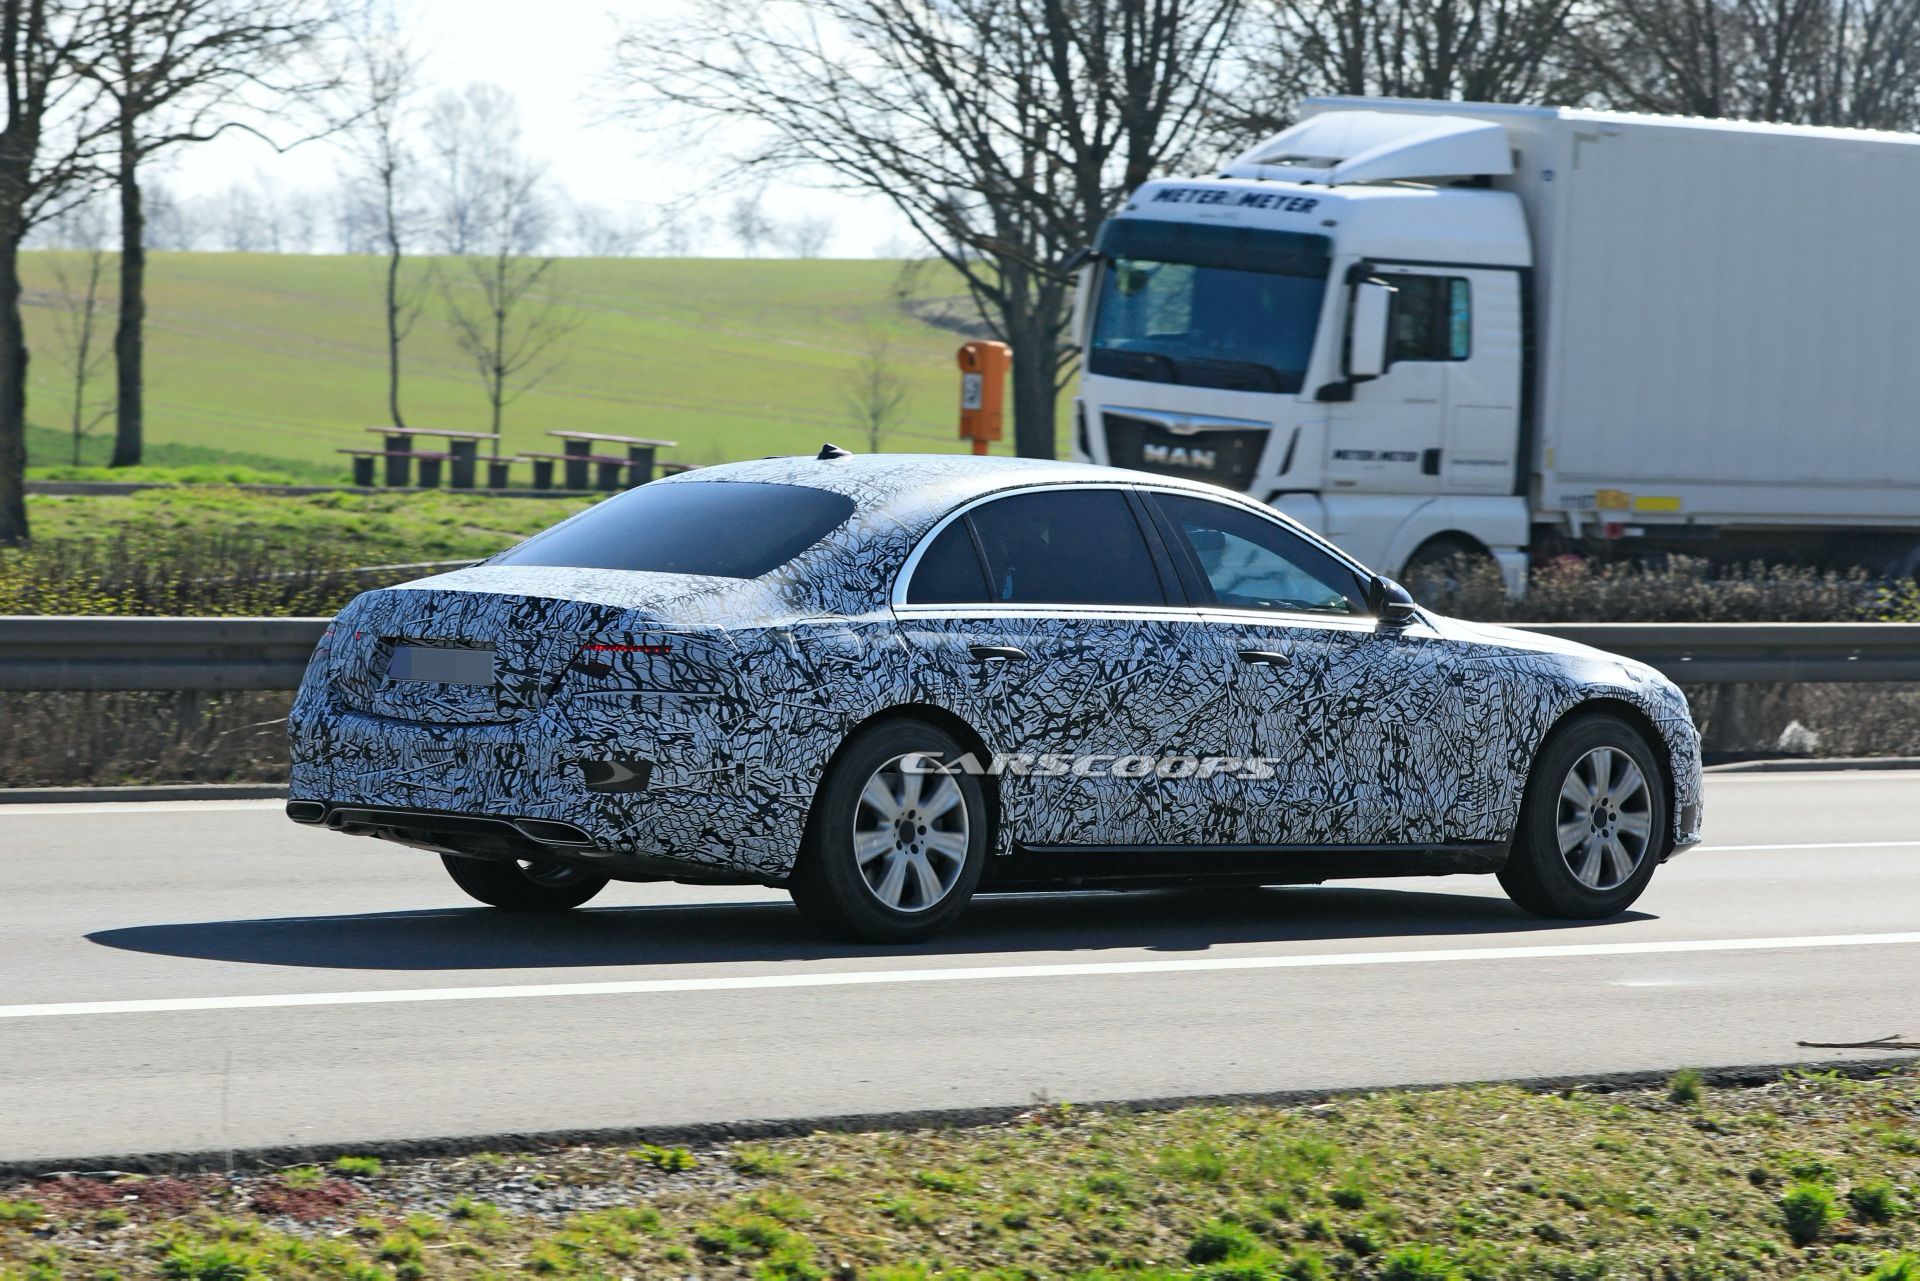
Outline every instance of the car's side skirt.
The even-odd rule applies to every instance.
[[[982,891],[1099,885],[1126,886],[1198,884],[1309,884],[1338,879],[1495,873],[1505,866],[1511,846],[1502,841],[1434,844],[1241,846],[1224,847],[1113,845],[1017,846],[1013,856],[991,861],[981,884]]]

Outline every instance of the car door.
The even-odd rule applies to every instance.
[[[1239,842],[1256,845],[1362,845],[1422,843],[1447,839],[1451,808],[1460,791],[1457,694],[1448,644],[1423,621],[1402,627],[1385,627],[1365,612],[1366,580],[1354,566],[1254,507],[1190,494],[1157,492],[1148,498],[1216,645],[1232,656],[1227,734],[1233,749],[1260,766],[1219,776],[1217,808],[1237,818]]]
[[[1095,846],[1143,847],[1190,844],[1206,824],[1195,777],[1161,767],[1162,758],[1205,751],[1226,696],[1199,616],[1185,604],[1170,559],[1136,497],[1119,484],[1037,487],[990,498],[955,512],[929,534],[905,565],[895,604],[920,696],[956,711],[977,728],[999,760],[1002,817],[1013,840],[1030,847]]]

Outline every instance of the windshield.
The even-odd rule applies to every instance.
[[[856,506],[850,497],[810,487],[768,483],[679,481],[647,484],[611,498],[493,558],[489,563],[663,572],[747,579],[757,577],[786,563],[846,521]]]
[[[1115,377],[1255,391],[1298,392],[1304,381],[1329,271],[1331,243],[1328,237],[1272,230],[1138,219],[1114,219],[1103,226],[1098,247],[1105,260],[1087,363],[1091,373]]]

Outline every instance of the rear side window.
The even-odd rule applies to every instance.
[[[1009,604],[1164,605],[1166,600],[1151,553],[1124,495],[1119,490],[1055,490],[1016,495],[989,502],[967,514],[986,556],[990,601]]]
[[[765,483],[688,481],[644,485],[605,501],[503,553],[488,563],[676,573],[743,579],[759,577],[783,565],[843,524],[854,511],[855,501],[844,495],[803,486]]]
[[[966,518],[962,517],[949,524],[924,551],[912,575],[907,596],[907,604],[946,604],[983,602],[990,599],[988,582],[977,552]]]

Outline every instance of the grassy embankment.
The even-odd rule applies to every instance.
[[[816,449],[824,439],[864,448],[844,396],[871,333],[886,336],[908,389],[899,432],[882,441],[888,450],[953,450],[957,376],[952,356],[963,335],[909,316],[894,300],[899,263],[876,260],[569,259],[558,263],[555,279],[579,311],[581,326],[559,346],[561,367],[507,409],[504,451],[555,449],[549,429],[589,430],[678,440],[665,457],[699,464]],[[378,264],[373,259],[330,256],[161,253],[151,258],[147,370],[149,463],[168,466],[242,467],[306,482],[343,482],[350,473],[339,446],[367,447],[375,440],[362,428],[387,421]],[[449,339],[436,293],[408,342],[404,406],[416,428],[484,428],[487,409],[475,375]],[[23,255],[32,348],[30,453],[35,469],[61,467],[72,455],[62,432],[71,400],[49,292],[55,285],[45,251]],[[110,421],[89,440],[82,458],[103,464],[109,447]],[[928,272],[927,293],[957,294],[951,278]],[[459,264],[422,264],[459,281]]]
[[[1498,1086],[1370,1095],[1299,1108],[1212,1108],[1134,1117],[1043,1106],[1013,1124],[962,1131],[830,1135],[700,1148],[576,1148],[542,1154],[488,1154],[386,1165],[367,1157],[251,1174],[44,1180],[0,1189],[0,1274],[10,1281],[61,1277],[284,1278],[685,1277],[1139,1281],[1352,1278],[1423,1281],[1511,1278],[1862,1278],[1919,1281],[1920,1079],[1909,1073],[1863,1083],[1810,1075],[1756,1090],[1707,1090],[1683,1073],[1670,1091],[1556,1097]]]

